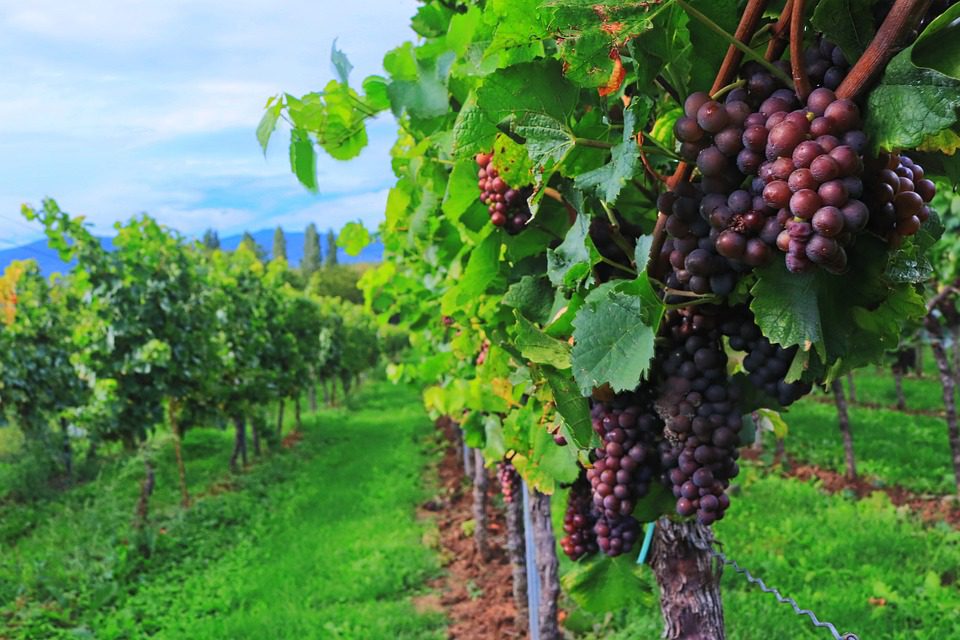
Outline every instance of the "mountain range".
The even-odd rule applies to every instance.
[[[36,260],[43,274],[49,275],[55,272],[63,273],[70,267],[59,259],[56,251],[49,247],[45,238],[22,246],[0,250],[0,273],[11,261],[32,259]],[[367,263],[377,263],[383,260],[383,247],[378,239],[362,250],[358,256],[350,256],[338,247],[337,260],[340,264]],[[287,244],[287,259],[291,266],[298,266],[303,255],[305,233],[301,232],[285,232]],[[269,259],[272,251],[274,229],[264,229],[250,234],[263,249]],[[234,250],[243,239],[242,233],[220,239],[221,249]],[[320,241],[322,257],[326,258],[327,250],[325,233],[321,232]],[[111,237],[100,237],[101,244],[110,251],[113,247]]]

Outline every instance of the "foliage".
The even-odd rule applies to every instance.
[[[326,266],[314,272],[305,290],[310,294],[319,297],[338,297],[356,304],[364,303],[363,293],[358,286],[364,268],[358,265],[338,265]]]
[[[258,135],[265,146],[281,114],[291,122],[291,168],[305,186],[315,189],[315,145],[339,160],[356,157],[365,143],[364,121],[389,108],[400,124],[392,162],[397,181],[389,195],[380,231],[388,261],[361,279],[368,306],[386,323],[395,322],[409,330],[411,350],[390,372],[395,379],[416,380],[428,386],[423,398],[431,411],[460,418],[468,441],[494,461],[508,451],[529,484],[548,493],[573,478],[591,446],[589,429],[579,431],[590,395],[658,385],[651,363],[670,291],[645,269],[656,262],[664,225],[657,225],[658,175],[679,175],[673,127],[687,92],[708,89],[729,42],[741,2],[647,3],[469,2],[453,7],[435,0],[423,4],[412,25],[420,38],[391,50],[383,59],[387,77],[371,76],[354,89],[341,52],[335,52],[339,73],[322,91],[296,98],[285,93],[270,100]],[[924,254],[940,233],[935,214],[920,233],[895,245],[864,233],[843,277],[821,272],[798,276],[777,265],[743,273],[737,290],[722,296],[728,304],[749,303],[764,336],[786,348],[799,347],[787,379],[824,384],[853,368],[882,360],[908,326],[926,313],[921,292],[929,273]],[[956,47],[948,46],[930,69],[928,50],[951,40],[948,16],[928,26],[912,48],[898,54],[869,98],[869,131],[875,143],[891,151],[914,146],[941,160],[954,151]],[[494,153],[493,167],[512,188],[526,188],[532,219],[515,234],[495,226],[478,196],[476,155]],[[864,45],[862,2],[829,21],[826,1],[813,20],[820,29],[852,55]],[[592,229],[606,224],[623,259],[603,254]],[[558,449],[546,429],[561,428],[570,446]],[[932,162],[929,175],[947,177],[944,162]],[[714,303],[718,298],[703,293],[686,303]],[[902,100],[924,103],[904,116]],[[768,403],[757,397],[745,411]]]
[[[304,249],[300,265],[300,271],[305,280],[309,281],[312,276],[321,266],[321,253],[319,236],[315,224],[311,223],[306,228],[304,239]]]

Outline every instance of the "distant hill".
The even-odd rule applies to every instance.
[[[0,250],[0,273],[11,261],[32,259],[36,260],[42,272],[47,275],[57,272],[66,272],[69,266],[59,259],[57,252],[48,246],[45,238],[19,247]],[[342,264],[365,263],[380,263],[383,258],[383,246],[378,240],[366,247],[357,257],[348,256],[342,249],[338,249],[338,262]],[[286,232],[288,263],[294,267],[298,266],[303,254],[304,232]],[[270,258],[272,249],[274,229],[264,229],[250,234]],[[232,250],[239,246],[243,236],[240,234],[221,238],[221,247],[227,250]],[[113,247],[111,238],[100,237],[101,244],[109,250]],[[321,253],[326,259],[326,236],[321,232]]]

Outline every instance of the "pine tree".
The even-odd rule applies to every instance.
[[[311,223],[306,229],[304,243],[304,251],[300,267],[303,276],[308,282],[311,275],[321,268],[321,253],[319,237],[315,224]]]
[[[326,238],[327,244],[326,266],[330,267],[338,264],[337,256],[336,238],[332,230],[328,230]]]
[[[245,231],[239,246],[244,247],[254,252],[254,253],[260,261],[264,261],[266,256],[266,252],[263,247],[260,246],[249,232]]]
[[[272,259],[276,259],[281,258],[285,260],[287,259],[287,245],[285,235],[282,228],[279,225],[275,230],[273,240]]]
[[[204,247],[211,251],[217,250],[221,246],[217,231],[209,227],[204,233],[202,241]]]

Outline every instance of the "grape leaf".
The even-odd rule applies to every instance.
[[[800,345],[802,350],[793,366],[819,365],[827,369],[827,381],[847,370],[868,364],[882,358],[884,352],[897,346],[903,326],[924,313],[922,301],[911,283],[893,283],[884,277],[886,244],[878,239],[862,235],[850,255],[848,272],[842,276],[831,275],[819,269],[807,274],[790,274],[780,260],[758,271],[758,280],[751,290],[754,297],[751,308],[762,331],[771,341],[784,346]],[[819,358],[815,363],[812,359],[813,353]],[[807,357],[802,352],[812,352]]]
[[[461,302],[471,301],[488,289],[495,281],[500,279],[500,252],[501,246],[499,233],[490,233],[479,245],[472,250],[462,277],[455,288],[457,292],[456,299]]]
[[[492,122],[477,103],[476,96],[472,93],[459,112],[453,128],[454,144],[454,154],[459,158],[471,158],[475,155],[482,152],[489,152],[499,131],[496,127],[496,123]]]
[[[336,245],[344,249],[347,254],[351,256],[358,256],[362,249],[371,243],[372,238],[369,232],[361,222],[348,222],[340,232],[336,240]]]
[[[817,30],[822,32],[826,38],[840,47],[848,61],[858,60],[875,34],[872,7],[876,0],[821,0],[817,5],[812,17],[811,22]]]
[[[626,606],[652,606],[654,597],[649,582],[644,579],[644,567],[637,565],[632,553],[611,558],[600,553],[592,557],[584,559],[574,565],[572,569],[560,578],[564,590],[581,608],[597,613],[620,610]]]
[[[405,111],[415,118],[428,119],[445,115],[449,109],[449,98],[447,88],[447,81],[450,69],[455,59],[455,54],[450,51],[441,54],[438,58],[422,60],[415,57],[412,50],[409,55],[413,56],[416,69],[416,79],[394,79],[389,86],[388,90],[394,115],[399,117]]]
[[[960,5],[955,4],[943,13],[926,28],[917,40],[913,47],[912,60],[918,67],[925,67],[937,71],[954,79],[960,79]]]
[[[912,60],[913,46],[895,56],[887,67],[880,84],[873,89],[868,98],[868,107],[865,129],[877,147],[890,150],[914,148],[957,123],[960,106],[960,81],[933,69],[917,67]]]
[[[337,39],[334,39],[331,49],[331,63],[338,78],[343,85],[347,85],[350,72],[352,71],[353,67],[348,58],[341,50],[337,49]]]
[[[589,395],[593,389],[607,383],[616,391],[634,390],[645,373],[654,354],[655,329],[650,321],[652,315],[641,296],[614,290],[606,290],[605,295],[589,298],[574,320],[574,346],[572,351],[574,375],[583,395]]]
[[[574,444],[581,449],[588,448],[593,434],[592,423],[589,406],[587,399],[580,394],[575,382],[571,377],[569,372],[561,372],[549,366],[544,366],[541,370],[549,385],[557,405],[557,410],[563,418],[568,428]]]
[[[473,205],[479,201],[480,192],[477,186],[477,173],[478,167],[473,159],[465,159],[455,163],[447,183],[446,191],[442,205],[443,212],[450,220],[457,220]]]
[[[562,163],[565,157],[574,146],[575,138],[573,132],[561,122],[550,116],[542,114],[530,113],[520,116],[512,127],[513,131],[525,139],[525,146],[531,160],[536,166],[549,170],[552,166]]]
[[[640,166],[640,160],[636,143],[632,140],[618,144],[612,150],[612,158],[611,162],[597,169],[579,175],[575,180],[575,186],[585,191],[593,191],[597,197],[609,203],[614,203],[623,187],[634,175]]]
[[[545,278],[526,275],[517,282],[510,286],[503,298],[502,303],[517,310],[530,320],[545,325],[550,319],[550,313],[553,301],[553,289]]]
[[[274,98],[271,98],[271,102],[268,104],[264,114],[257,128],[256,133],[257,139],[265,155],[266,154],[269,141],[275,129],[282,110],[282,103]]]
[[[569,369],[571,365],[570,358],[570,348],[568,344],[544,334],[541,330],[515,310],[514,315],[517,321],[515,345],[524,357],[536,364],[546,364],[561,370]]]
[[[728,49],[728,42],[698,20],[691,20],[687,26],[695,58],[692,65],[689,87],[695,90],[709,90],[717,70]],[[688,0],[688,4],[707,16],[730,35],[735,32],[740,15],[740,2],[736,0]]]
[[[590,270],[599,259],[599,254],[589,236],[590,220],[586,215],[580,214],[566,235],[563,242],[555,249],[551,249],[547,251],[548,275],[552,284],[556,286],[566,285],[571,286],[589,274]]]
[[[317,191],[316,156],[312,140],[307,132],[301,129],[296,128],[291,130],[290,153],[290,161],[291,169],[303,186],[313,192]]]
[[[491,124],[496,125],[514,117],[529,113],[543,114],[563,122],[572,111],[577,97],[577,91],[570,82],[563,77],[559,64],[553,61],[539,61],[515,65],[488,77],[476,91],[477,103]]]
[[[623,187],[634,175],[640,166],[639,154],[634,135],[638,124],[645,121],[652,107],[652,101],[647,96],[636,96],[624,113],[624,122],[623,141],[611,149],[611,162],[594,170],[582,174],[576,177],[574,183],[576,188],[586,191],[594,191],[599,198],[609,203],[614,203]]]

